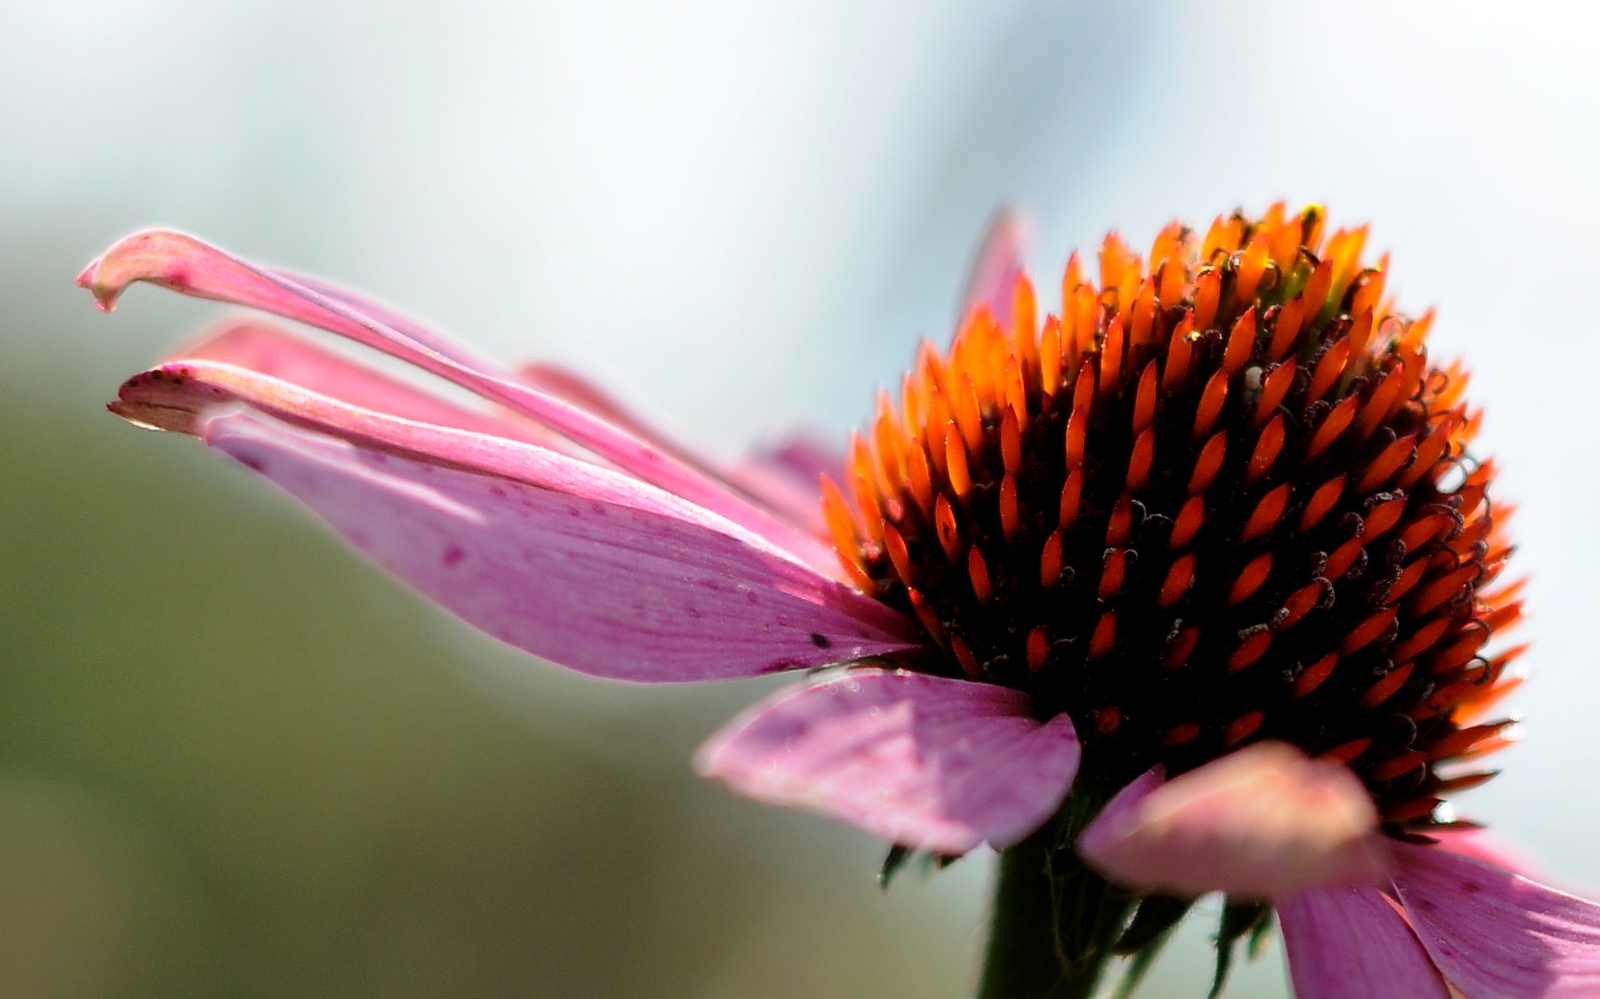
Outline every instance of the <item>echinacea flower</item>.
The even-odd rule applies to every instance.
[[[925,344],[895,400],[881,394],[875,420],[842,460],[794,448],[729,471],[656,434],[580,378],[542,366],[505,372],[383,308],[318,282],[261,268],[175,232],[144,232],[116,244],[79,278],[107,309],[134,280],[262,309],[380,349],[472,392],[489,405],[467,410],[254,321],[235,321],[124,385],[111,410],[136,423],[193,434],[291,493],[362,551],[464,620],[517,647],[587,674],[643,682],[702,680],[851,663],[776,694],[724,728],[697,754],[698,769],[757,801],[810,808],[875,833],[905,850],[953,857],[985,843],[1004,851],[984,996],[1089,995],[1110,953],[1132,953],[1135,977],[1198,895],[1224,891],[1218,985],[1236,940],[1264,931],[1277,908],[1298,996],[1446,996],[1446,980],[1469,998],[1600,995],[1600,908],[1516,875],[1445,811],[1443,797],[1493,776],[1460,768],[1507,742],[1506,722],[1479,720],[1518,681],[1505,670],[1520,650],[1483,651],[1520,613],[1516,584],[1503,585],[1505,512],[1487,499],[1493,468],[1466,457],[1479,417],[1460,401],[1466,373],[1429,365],[1423,343],[1432,316],[1409,320],[1384,297],[1388,259],[1363,267],[1364,228],[1325,237],[1320,208],[1288,216],[1278,204],[1262,218],[1220,217],[1203,240],[1175,222],[1158,235],[1146,265],[1114,235],[1100,248],[1098,285],[1073,257],[1062,281],[1060,313],[1044,319],[1004,228],[980,259],[969,313],[947,352]]]

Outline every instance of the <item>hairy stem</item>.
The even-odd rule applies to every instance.
[[[1069,802],[1060,815],[1031,837],[1001,854],[988,946],[977,999],[1086,999],[1093,995],[1133,905],[1133,896],[1111,885],[1083,865],[1072,848],[1077,832],[1093,811]]]

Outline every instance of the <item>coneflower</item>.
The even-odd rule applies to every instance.
[[[111,410],[142,425],[192,434],[300,500],[355,547],[467,622],[517,647],[584,673],[643,682],[705,680],[836,665],[752,707],[701,747],[695,767],[757,801],[814,809],[889,840],[888,874],[914,852],[942,861],[987,844],[1001,852],[983,999],[1089,997],[1115,954],[1130,955],[1124,995],[1198,896],[1223,892],[1216,988],[1240,939],[1259,939],[1278,915],[1298,999],[1527,999],[1600,995],[1600,906],[1535,883],[1448,812],[1444,797],[1491,777],[1473,762],[1507,742],[1506,722],[1480,719],[1519,680],[1505,671],[1519,649],[1485,650],[1520,614],[1516,584],[1496,584],[1509,552],[1489,490],[1493,468],[1467,455],[1479,418],[1461,399],[1466,373],[1430,365],[1423,345],[1431,317],[1406,318],[1385,299],[1387,260],[1363,266],[1364,228],[1325,235],[1320,208],[1289,216],[1279,204],[1259,219],[1220,217],[1202,240],[1177,223],[1160,232],[1145,263],[1114,235],[1101,246],[1096,284],[1075,256],[1066,268],[1058,314],[1044,317],[1005,226],[983,256],[971,309],[946,353],[924,345],[909,376],[843,458],[787,447],[730,470],[654,432],[580,377],[539,365],[510,372],[354,293],[252,264],[176,232],[146,231],[116,244],[79,277],[107,309],[134,280],[263,309],[360,342],[456,384],[492,405],[468,410],[254,320],[234,320],[123,385]]]
[[[844,486],[825,485],[827,520],[845,568],[861,589],[918,618],[942,654],[935,670],[1027,691],[1040,718],[1069,714],[1085,747],[1080,779],[1119,787],[1157,763],[1177,775],[1252,740],[1276,739],[1350,766],[1368,786],[1391,832],[1432,830],[1441,797],[1489,775],[1440,777],[1439,764],[1499,747],[1505,723],[1467,724],[1515,682],[1501,679],[1517,648],[1487,659],[1480,650],[1519,616],[1518,584],[1494,586],[1511,550],[1502,535],[1507,513],[1487,497],[1494,469],[1467,456],[1480,416],[1461,401],[1465,372],[1430,366],[1424,345],[1432,313],[1411,320],[1384,298],[1388,262],[1361,264],[1366,228],[1325,235],[1319,207],[1286,217],[1280,204],[1261,219],[1219,218],[1202,240],[1175,222],[1156,237],[1148,267],[1114,234],[1100,247],[1097,287],[1074,255],[1062,281],[1062,312],[1039,321],[1034,287],[1017,277],[1004,326],[986,304],[975,308],[944,355],[925,343],[896,400],[883,393],[871,429],[853,439]]]
[[[1145,263],[1114,233],[1099,247],[1097,284],[1074,254],[1061,281],[1059,312],[1042,318],[1034,285],[1019,270],[995,267],[988,301],[978,301],[943,354],[925,341],[896,398],[882,392],[873,424],[852,439],[844,483],[824,483],[826,518],[844,568],[860,589],[918,618],[940,655],[922,668],[1026,691],[1040,720],[1067,713],[1085,747],[1066,826],[1054,835],[1068,842],[1108,796],[1154,766],[1175,777],[1255,741],[1281,741],[1323,761],[1346,764],[1365,784],[1385,833],[1401,840],[1459,826],[1442,798],[1494,776],[1451,766],[1503,746],[1509,720],[1477,723],[1483,711],[1518,683],[1503,674],[1521,648],[1483,655],[1492,635],[1517,621],[1519,583],[1494,586],[1511,551],[1502,534],[1508,512],[1488,498],[1494,468],[1467,455],[1481,415],[1461,401],[1466,372],[1430,365],[1424,344],[1433,315],[1406,317],[1384,296],[1389,259],[1363,264],[1366,227],[1327,235],[1320,206],[1289,216],[1278,203],[1263,218],[1218,217],[1203,238],[1177,222],[1160,231]],[[1087,969],[1106,948],[1148,956],[1189,906],[1165,894],[1127,899],[1091,878],[1057,879],[1050,901],[1092,912],[1109,929],[1080,938],[1077,959]],[[1230,901],[1219,936],[1219,987],[1235,940],[1265,926],[1270,872]],[[991,994],[1014,976],[1017,954],[990,954]],[[1184,894],[1216,886],[1169,873],[1144,885]]]

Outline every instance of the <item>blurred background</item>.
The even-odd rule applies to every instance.
[[[113,237],[151,223],[188,228],[236,251],[364,288],[433,320],[500,359],[554,358],[597,376],[662,425],[725,456],[798,423],[837,435],[866,416],[875,385],[895,382],[919,335],[947,336],[967,255],[998,203],[1033,217],[1033,267],[1048,288],[1069,252],[1117,227],[1140,247],[1173,215],[1203,226],[1217,213],[1279,199],[1326,201],[1336,225],[1371,220],[1405,310],[1439,305],[1435,355],[1469,359],[1503,496],[1519,504],[1520,571],[1532,574],[1527,739],[1502,759],[1509,774],[1461,801],[1573,888],[1600,889],[1600,747],[1590,715],[1600,696],[1592,630],[1600,599],[1600,420],[1595,419],[1594,245],[1600,222],[1600,84],[1595,9],[1581,4],[1072,2],[728,2],[544,4],[153,0],[0,0],[0,991],[6,997],[961,997],[971,991],[990,858],[877,889],[880,843],[820,820],[743,803],[693,779],[685,762],[695,743],[771,683],[645,690],[567,676],[471,633],[345,552],[300,511],[185,440],[138,432],[102,412],[120,380],[217,315],[208,305],[141,288],[106,318],[70,282]],[[1205,924],[1190,924],[1141,994],[1203,997],[1209,966]],[[1285,995],[1278,949],[1237,975],[1231,997]]]

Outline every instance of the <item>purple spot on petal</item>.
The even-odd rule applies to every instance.
[[[453,567],[460,563],[465,557],[465,552],[459,545],[451,545],[442,553],[442,561],[445,566],[449,567]]]

